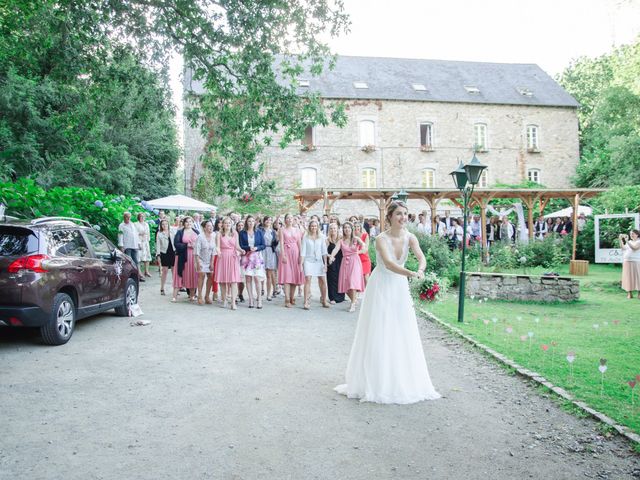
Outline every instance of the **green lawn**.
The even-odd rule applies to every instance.
[[[587,277],[580,277],[581,297],[579,301],[568,304],[542,304],[527,302],[486,301],[476,298],[465,301],[465,323],[457,323],[457,291],[448,294],[444,301],[434,305],[421,305],[442,320],[458,327],[474,338],[509,357],[521,365],[540,374],[586,403],[640,434],[640,299],[627,300],[619,285],[621,268],[617,266],[591,264]],[[634,405],[632,406],[632,391],[627,382],[636,378],[638,384],[634,390]],[[606,359],[607,370],[603,375],[599,372],[600,359]],[[575,359],[572,365],[567,360],[568,352],[574,352]],[[568,267],[557,272],[568,276]],[[542,273],[530,271],[526,273]]]

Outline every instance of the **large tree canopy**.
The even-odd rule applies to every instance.
[[[581,156],[574,181],[578,187],[607,187],[640,184],[640,38],[634,44],[621,47],[609,54],[593,59],[584,57],[577,60],[563,72],[559,79],[564,88],[582,104],[579,111],[580,127],[580,144]]]
[[[296,94],[296,79],[305,66],[312,73],[319,73],[330,56],[321,36],[334,35],[347,29],[348,23],[341,0],[98,0],[6,0],[0,8],[0,80],[5,93],[2,107],[18,98],[23,100],[24,108],[15,108],[9,117],[0,111],[0,140],[3,161],[19,175],[30,169],[18,164],[36,160],[39,167],[52,164],[51,157],[78,156],[70,162],[80,168],[111,170],[117,160],[123,169],[138,168],[137,155],[148,154],[142,163],[145,175],[155,172],[148,168],[158,157],[169,158],[171,153],[149,150],[160,134],[160,130],[129,132],[130,126],[141,127],[152,113],[134,114],[126,105],[144,106],[133,96],[140,95],[147,100],[151,92],[142,93],[142,83],[127,84],[132,78],[143,79],[142,71],[126,72],[122,68],[152,68],[162,78],[172,53],[179,52],[206,87],[206,93],[190,103],[189,117],[209,139],[206,163],[215,174],[214,190],[235,194],[259,186],[260,167],[255,158],[264,143],[269,143],[273,132],[282,132],[282,144],[301,136],[306,125],[345,121],[340,107],[324,105],[316,95],[302,97]],[[105,118],[119,108],[124,108],[125,125],[109,123]],[[125,51],[138,62],[136,66],[113,53]],[[166,99],[157,97],[147,105],[166,107]],[[159,88],[160,82],[145,77],[151,89]],[[137,150],[131,147],[146,136],[148,141]],[[105,80],[104,72],[112,73],[117,81]],[[52,136],[56,140],[51,150],[45,140]],[[83,149],[72,149],[73,140],[83,144]],[[127,184],[113,184],[113,189],[128,189]],[[111,135],[110,142],[95,142]],[[275,57],[288,59],[276,64]]]
[[[169,93],[161,76],[144,64],[144,57],[131,46],[95,28],[96,13],[73,3],[47,1],[37,2],[8,0],[0,9],[0,177],[33,177],[43,186],[95,186],[114,193],[136,193],[146,197],[166,195],[174,191],[176,186],[175,171],[179,156],[174,115]]]

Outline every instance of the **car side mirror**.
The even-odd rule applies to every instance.
[[[110,256],[110,260],[113,262],[115,262],[118,258],[118,251],[117,249],[113,249],[111,252]]]

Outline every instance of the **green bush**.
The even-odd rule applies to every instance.
[[[571,257],[572,237],[568,236],[564,237],[550,236],[541,241],[532,241],[527,244],[516,244],[497,242],[492,245],[489,252],[489,258],[488,265],[491,270],[496,272],[521,268],[531,268],[540,266],[546,268],[557,268],[561,265],[568,263]]]
[[[117,231],[125,211],[131,212],[134,220],[137,214],[141,212],[146,214],[151,231],[151,238],[155,238],[156,225],[152,220],[156,218],[155,214],[143,207],[138,197],[127,197],[123,195],[110,195],[97,188],[57,187],[45,191],[31,179],[22,178],[15,182],[0,183],[0,200],[7,208],[5,214],[28,219],[46,216],[61,216],[77,218],[86,220],[102,233],[117,244]],[[152,253],[155,247],[155,242],[151,241]]]

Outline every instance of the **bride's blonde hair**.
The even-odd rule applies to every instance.
[[[408,211],[408,207],[407,206],[404,202],[397,200],[391,202],[387,208],[387,210],[385,218],[388,225],[390,226],[391,222],[391,218],[394,212],[399,208],[403,208]]]

